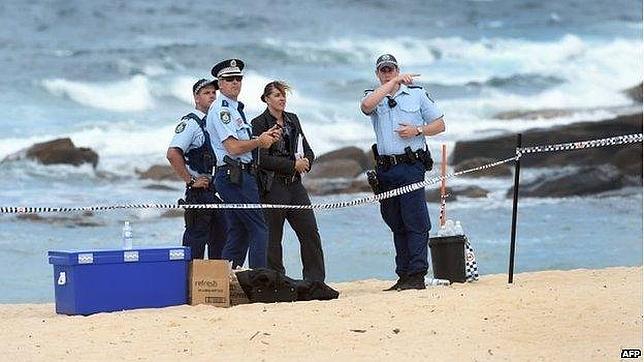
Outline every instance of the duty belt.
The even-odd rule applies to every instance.
[[[298,175],[288,176],[290,175],[283,175],[275,174],[274,179],[281,183],[285,185],[289,185],[294,183],[300,180],[300,176],[299,178]]]
[[[221,169],[225,169],[223,170],[230,168],[239,168],[240,170],[247,171],[252,171],[255,169],[255,165],[252,163],[245,163],[239,162],[239,164],[237,165],[225,165],[219,166],[216,168]]]
[[[425,151],[421,149],[416,151],[409,154],[381,155],[377,156],[376,162],[379,167],[389,168],[401,163],[406,163],[410,164],[418,161],[422,161],[423,154]]]

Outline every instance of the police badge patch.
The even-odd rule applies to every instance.
[[[220,111],[219,116],[220,120],[225,124],[228,124],[231,120],[230,114],[229,111],[225,110],[221,110],[223,111]]]
[[[186,127],[186,123],[185,122],[181,122],[176,126],[175,131],[175,133],[178,134],[184,131],[185,127]]]

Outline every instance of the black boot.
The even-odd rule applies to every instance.
[[[426,273],[419,273],[415,274],[409,275],[405,282],[398,286],[399,290],[406,290],[415,289],[419,290],[422,289],[426,289],[424,277]]]
[[[402,285],[406,282],[407,278],[407,276],[401,276],[395,284],[388,288],[383,290],[384,291],[394,291],[401,290],[401,285]]]

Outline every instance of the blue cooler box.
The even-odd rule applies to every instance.
[[[189,262],[191,258],[190,249],[186,247],[175,247],[171,248],[156,248],[128,250],[62,251],[48,251],[49,262],[54,268],[56,312],[60,314],[75,315],[87,315],[95,313],[133,309],[163,307],[187,303],[187,275]]]

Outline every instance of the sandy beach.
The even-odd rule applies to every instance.
[[[336,301],[240,305],[228,309],[205,306],[186,306],[99,314],[87,317],[70,317],[55,314],[53,304],[0,305],[0,351],[4,360],[116,360],[261,360],[272,361],[295,360],[387,360],[405,358],[428,360],[618,360],[622,348],[642,348],[642,267],[620,267],[598,270],[550,271],[516,274],[514,285],[507,285],[507,275],[483,276],[479,282],[472,284],[455,284],[449,287],[431,287],[424,291],[381,292],[391,281],[367,280],[331,285],[342,292]]]

